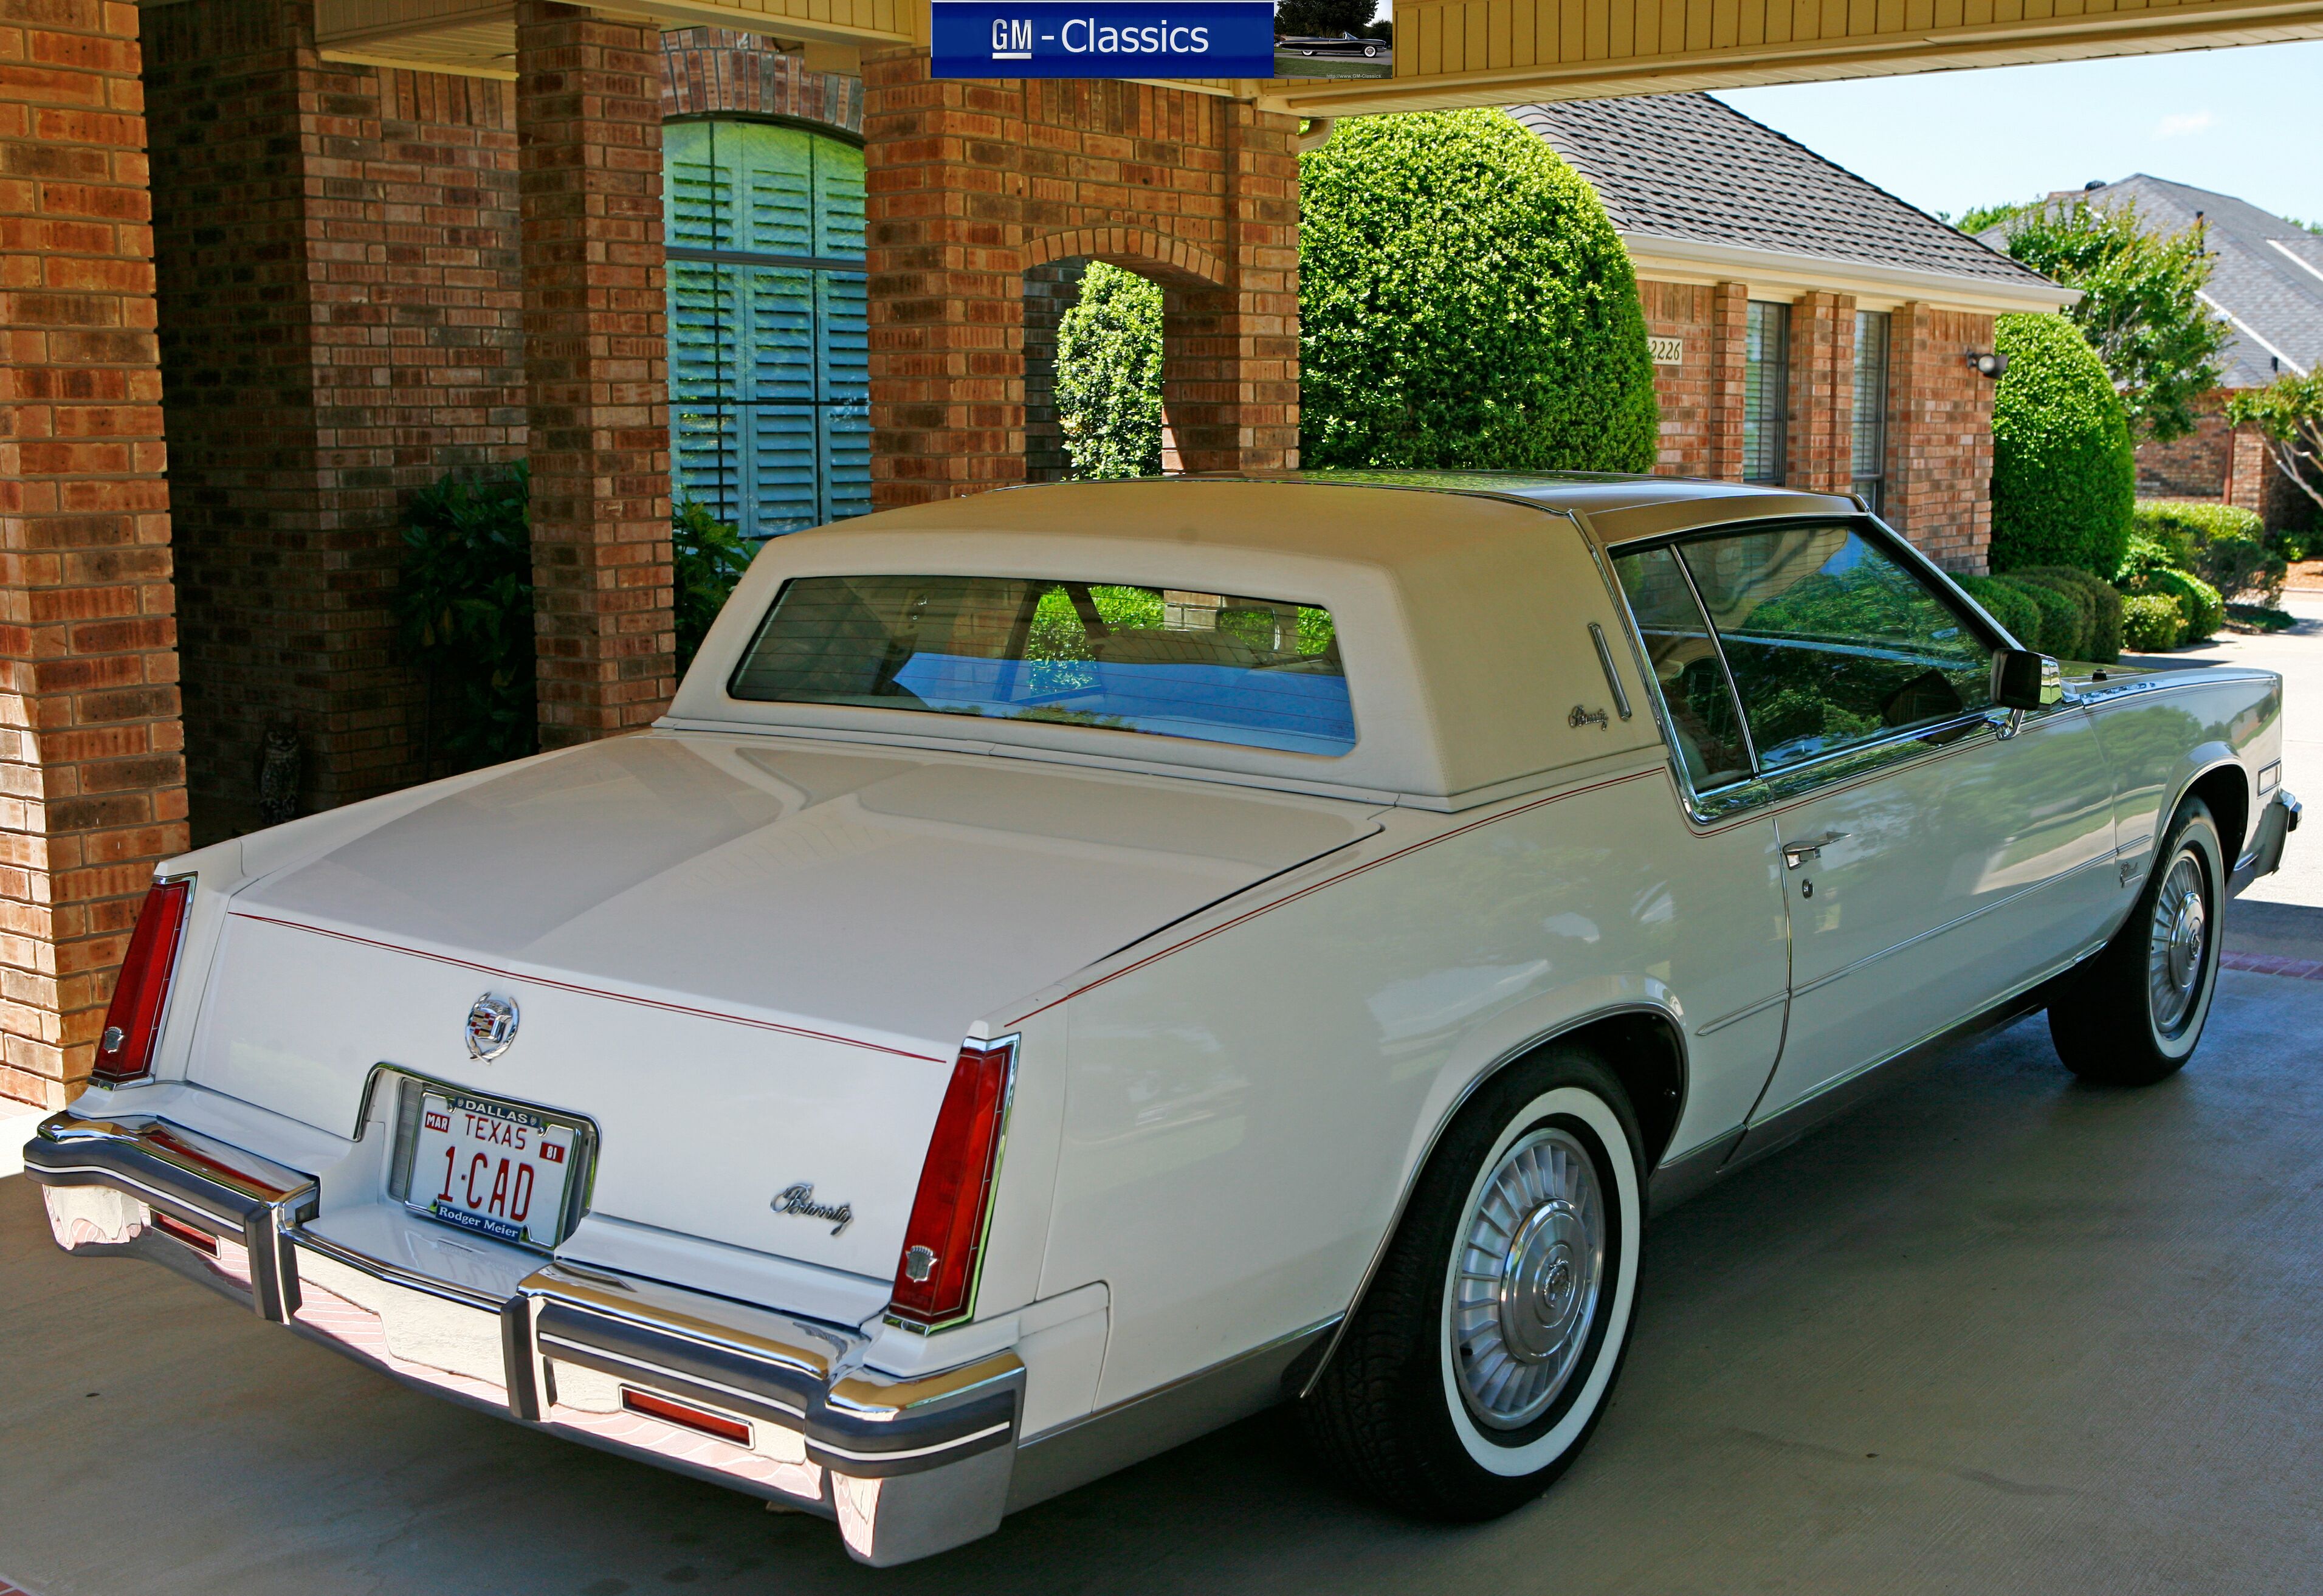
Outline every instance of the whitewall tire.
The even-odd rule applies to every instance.
[[[1597,1056],[1582,1047],[1554,1046],[1511,1067],[1483,1087],[1448,1127],[1422,1173],[1376,1275],[1302,1412],[1309,1434],[1326,1462],[1359,1492],[1388,1505],[1436,1518],[1490,1518],[1529,1501],[1571,1464],[1604,1412],[1633,1328],[1643,1215],[1642,1169],[1634,1116],[1619,1084]]]

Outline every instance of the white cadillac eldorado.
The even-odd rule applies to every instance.
[[[1009,1512],[1280,1400],[1298,1402],[1320,1454],[1358,1491],[1419,1515],[1476,1519],[1521,1504],[1570,1463],[1602,1411],[1630,1336],[1647,1216],[1820,1121],[1892,1066],[2043,1005],[2064,1063],[2105,1084],[2154,1081],[2190,1057],[2211,1004],[2229,895],[2277,862],[2300,809],[2280,785],[2281,683],[2252,669],[2076,669],[2025,651],[1942,574],[1849,499],[1660,479],[1404,473],[1051,485],[885,513],[767,546],[655,729],[444,781],[204,848],[161,869],[131,941],[89,1087],[25,1151],[62,1247],[161,1261],[403,1380],[498,1415],[834,1518],[855,1557],[891,1564],[986,1535]]]

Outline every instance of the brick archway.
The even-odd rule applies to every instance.
[[[1026,480],[1025,276],[1074,260],[1102,259],[1162,282],[1165,292],[1164,399],[1171,469],[1272,469],[1297,464],[1297,121],[1214,95],[1123,81],[933,79],[923,50],[867,55],[865,115],[874,506],[890,509]]]

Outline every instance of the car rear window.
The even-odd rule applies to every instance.
[[[1269,599],[1104,582],[945,575],[795,577],[784,585],[728,687],[737,699],[908,710],[1093,727],[1328,756],[1353,748],[1356,734],[1332,616],[1325,608]]]

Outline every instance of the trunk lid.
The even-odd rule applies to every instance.
[[[690,733],[650,733],[579,748],[469,785],[237,893],[212,967],[190,1071],[200,1083],[344,1134],[354,1127],[365,1080],[382,1064],[472,1091],[588,1117],[599,1125],[594,1212],[878,1278],[892,1273],[930,1127],[968,1024],[1203,906],[1377,830],[1364,805],[955,754]],[[514,999],[521,1014],[516,1042],[491,1063],[471,1058],[463,1030],[470,1004],[488,991]],[[852,1209],[843,1227],[771,1208],[776,1194],[811,1182],[816,1205]]]

